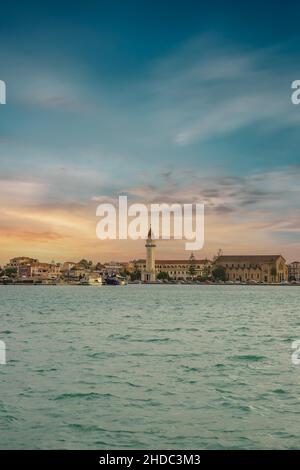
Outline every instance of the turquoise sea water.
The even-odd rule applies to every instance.
[[[0,286],[0,340],[5,341],[7,349],[7,365],[0,365],[0,448],[129,449],[203,449],[300,448],[300,366],[293,365],[291,359],[291,342],[300,337],[300,287],[204,286],[153,286],[132,285],[123,287]]]

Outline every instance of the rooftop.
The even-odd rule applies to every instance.
[[[216,264],[217,262],[222,263],[230,262],[239,263],[269,263],[274,262],[279,258],[283,256],[279,255],[220,255],[216,260]]]
[[[157,259],[159,260],[155,260],[155,264],[191,264],[191,261],[189,260],[161,260]],[[205,259],[198,260],[196,259],[192,260],[193,264],[206,264],[212,261]],[[144,259],[139,259],[134,262],[138,263],[146,263],[146,260]]]

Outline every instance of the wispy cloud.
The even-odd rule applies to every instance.
[[[262,50],[243,50],[227,46],[207,36],[189,42],[171,56],[162,60],[153,68],[151,81],[148,82],[149,92],[155,101],[154,109],[161,112],[161,120],[171,126],[174,142],[180,145],[186,145],[197,141],[215,138],[233,133],[240,129],[254,124],[276,128],[290,126],[294,120],[299,124],[299,119],[292,108],[289,97],[290,78],[293,67],[292,61],[288,64],[283,60],[284,47],[271,48]]]

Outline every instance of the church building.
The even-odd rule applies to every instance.
[[[222,255],[217,258],[215,262],[215,266],[222,266],[226,272],[226,279],[229,281],[250,282],[252,281],[258,283],[278,283],[288,281],[288,270],[285,259],[280,255]]]

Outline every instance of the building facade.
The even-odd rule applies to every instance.
[[[159,273],[167,273],[170,278],[176,280],[189,280],[195,278],[208,278],[211,276],[212,266],[212,262],[206,259],[200,260],[195,259],[193,263],[189,260],[155,260],[155,274],[156,278]],[[142,276],[141,275],[142,280],[148,282],[145,278],[145,273],[147,272],[146,265],[146,260],[140,259],[135,262],[136,268],[141,272]]]
[[[17,271],[20,266],[29,265],[30,265],[34,263],[38,263],[39,262],[38,259],[34,259],[29,257],[24,257],[24,256],[22,257],[18,257],[10,259],[9,263],[6,266],[6,268],[17,269]]]
[[[108,274],[110,275],[123,273],[123,272],[127,270],[127,267],[128,263],[124,262],[118,262],[110,261],[112,262],[105,263],[103,266],[103,271]]]
[[[57,279],[60,275],[61,271],[60,270],[60,264],[52,263],[41,263],[37,261],[32,263],[23,264],[19,265],[17,274],[19,279],[23,279],[42,280],[53,280]]]
[[[289,280],[292,281],[300,282],[300,263],[299,261],[295,261],[291,263],[288,266]]]
[[[215,260],[215,266],[221,266],[225,268],[226,276],[226,280],[236,282],[272,283],[288,282],[288,268],[286,264],[286,260],[280,255],[236,255],[228,256],[222,255]]]

